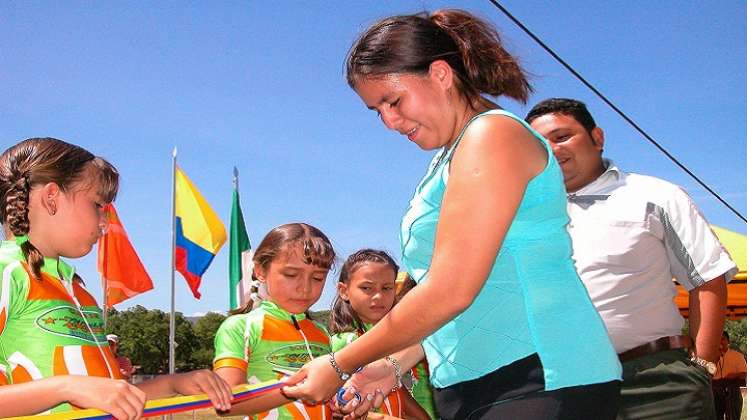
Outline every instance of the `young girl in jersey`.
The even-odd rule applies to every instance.
[[[7,385],[0,394],[16,400],[13,406],[0,405],[0,416],[30,414],[50,409],[55,412],[71,410],[70,403],[87,408],[98,408],[123,419],[138,418],[142,413],[145,399],[181,394],[207,393],[218,410],[230,409],[230,387],[209,370],[178,375],[166,375],[133,387],[122,380],[116,362],[104,334],[102,311],[84,287],[74,268],[60,258],[78,258],[88,254],[106,227],[102,207],[115,199],[118,187],[118,173],[112,165],[82,148],[53,138],[33,138],[21,142],[6,150],[0,157],[0,219],[6,239],[0,246],[0,385]],[[110,379],[80,378],[80,375]]]
[[[388,313],[395,304],[396,292],[395,282],[399,267],[386,252],[370,249],[362,249],[350,255],[341,268],[337,286],[338,293],[333,303],[329,323],[332,351],[338,351],[353,341],[368,330]],[[380,410],[383,414],[399,418],[427,419],[432,418],[413,398],[403,386],[396,391],[388,394]]]
[[[280,379],[287,373],[295,371],[311,359],[329,353],[329,335],[322,326],[309,319],[307,311],[320,297],[327,275],[333,264],[335,253],[329,240],[319,229],[304,223],[292,223],[276,227],[267,234],[255,251],[253,259],[254,264],[252,298],[245,307],[238,310],[224,321],[215,336],[214,371],[232,386],[245,383],[250,384]],[[253,419],[331,419],[331,412],[327,404],[305,405],[299,401],[288,400],[288,404],[254,416]],[[243,409],[245,404],[236,404],[231,414],[247,413]]]

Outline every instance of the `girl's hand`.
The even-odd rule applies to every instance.
[[[219,376],[212,371],[204,369],[185,373],[170,375],[171,381],[171,387],[175,393],[183,395],[207,394],[215,409],[219,411],[228,411],[231,407],[231,401],[233,397],[230,386]]]
[[[287,398],[300,399],[305,401],[310,404],[314,405],[327,400],[334,395],[338,388],[342,385],[342,381],[330,363],[330,356],[327,355],[318,357],[304,365],[299,371],[288,379],[288,382],[295,385],[282,387],[282,392]]]
[[[115,380],[107,378],[88,376],[72,376],[64,376],[63,392],[69,403],[81,408],[95,408],[109,413],[117,419],[122,420],[136,420],[142,416],[146,399],[145,393],[136,387],[123,380]]]
[[[371,418],[377,413],[372,413],[371,411],[377,408],[383,403],[385,396],[379,390],[374,390],[373,393],[363,395],[360,401],[356,400],[350,401],[345,405],[341,407],[338,407],[338,412],[342,415],[345,420],[357,420]],[[353,386],[346,389],[345,398],[351,397],[357,393],[356,389]]]

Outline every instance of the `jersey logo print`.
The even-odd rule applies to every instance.
[[[304,344],[292,344],[279,347],[268,354],[265,359],[268,363],[277,368],[299,370],[303,365],[311,360]],[[328,353],[328,348],[324,346],[314,343],[308,343],[314,357],[317,357]]]
[[[58,306],[48,310],[37,317],[35,322],[38,327],[47,332],[57,335],[76,338],[97,344],[106,342],[104,332],[103,323],[99,311],[87,310],[81,310],[80,312],[75,308],[68,306]],[[81,312],[85,318],[81,317]]]

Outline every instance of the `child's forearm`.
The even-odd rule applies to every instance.
[[[428,413],[414,398],[408,391],[404,391],[402,398],[403,406],[404,418],[410,420],[430,420],[430,417]]]
[[[424,350],[421,344],[417,343],[398,352],[391,355],[400,363],[403,372],[411,369],[419,363],[425,357]]]
[[[278,388],[256,397],[232,405],[231,409],[227,411],[217,413],[222,416],[251,415],[268,411],[286,404],[292,403],[293,400],[285,398]]]
[[[135,386],[145,393],[148,400],[152,399],[170,397],[176,395],[177,393],[174,389],[172,382],[172,375],[161,375],[149,380],[136,384]]]
[[[64,376],[57,376],[30,382],[10,385],[0,386],[0,417],[10,417],[37,414],[67,401],[68,399],[64,394],[70,377]]]

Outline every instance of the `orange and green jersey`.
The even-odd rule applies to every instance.
[[[422,408],[426,410],[432,419],[439,419],[433,398],[432,387],[429,380],[429,374],[427,362],[425,359],[412,368],[411,373],[413,380],[413,385],[411,391],[413,397]]]
[[[304,314],[292,314],[282,309],[272,302],[265,300],[255,309],[248,313],[230,316],[222,323],[215,336],[215,356],[212,368],[233,367],[246,372],[247,383],[251,384],[280,379],[285,376],[283,372],[295,372],[314,357],[330,354],[329,335],[322,326],[306,318]],[[294,402],[250,418],[255,419],[331,419],[331,410],[324,404],[309,406],[299,402]],[[292,315],[296,319],[299,329],[293,324]]]
[[[377,411],[387,415],[400,418],[404,418],[403,408],[403,394],[401,393],[407,392],[403,387],[394,392],[390,393],[384,400],[383,404],[381,406]],[[339,333],[332,335],[331,340],[332,351],[338,351],[355,340],[365,331],[369,330],[374,324],[364,324],[363,331],[345,332]]]
[[[80,281],[75,281],[73,267],[58,259],[44,258],[40,280],[33,277],[18,245],[13,241],[3,241],[0,246],[0,385],[27,382],[57,375],[79,375],[121,378],[117,363],[105,337],[102,313],[95,300],[83,287]],[[72,408],[68,403],[52,408],[50,412],[68,411]]]

